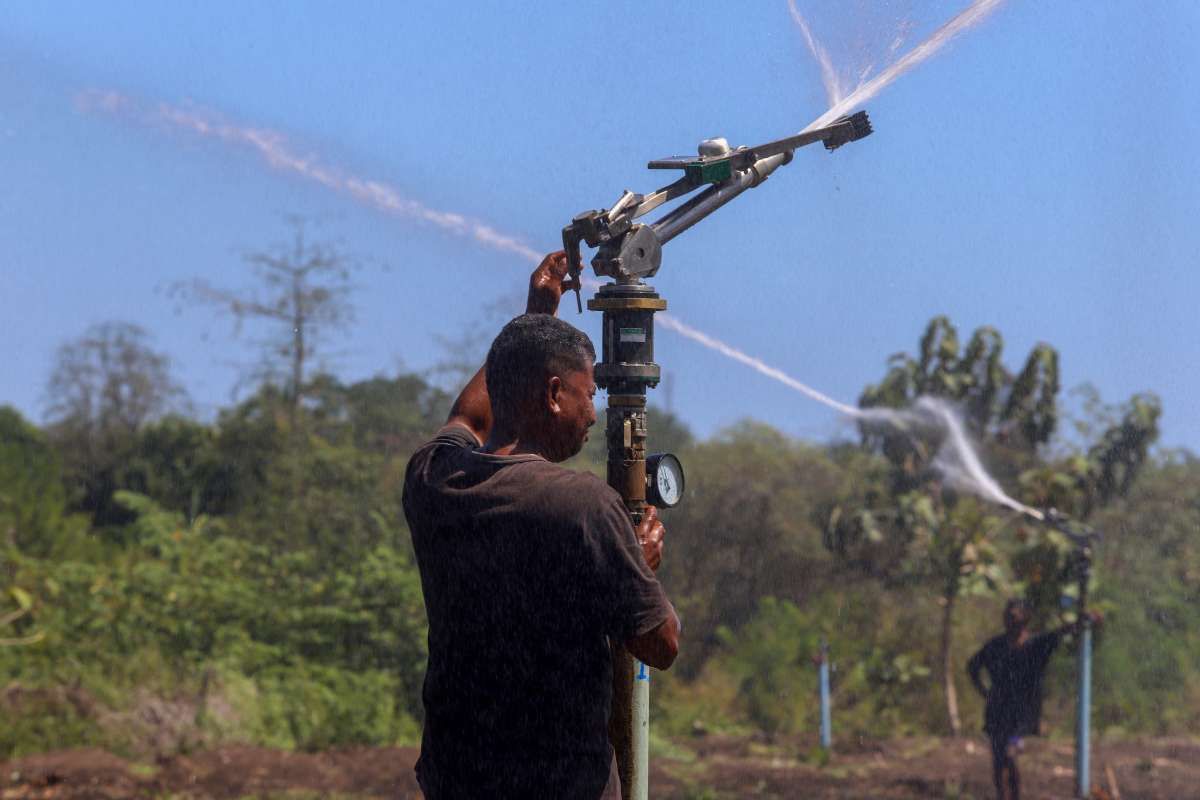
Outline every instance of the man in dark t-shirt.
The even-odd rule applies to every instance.
[[[411,531],[429,619],[429,661],[424,687],[425,723],[417,774],[426,798],[620,798],[620,788],[607,732],[612,676],[609,640],[620,642],[647,665],[667,669],[677,653],[678,619],[653,571],[661,559],[664,528],[651,508],[635,531],[620,496],[595,475],[568,470],[556,464],[579,451],[594,420],[593,348],[585,335],[553,316],[565,284],[566,258],[559,252],[546,258],[532,276],[527,313],[506,325],[491,347],[486,364],[457,399],[445,427],[409,460],[404,489],[404,507]]]
[[[985,699],[984,731],[989,735],[993,759],[993,778],[999,800],[1019,800],[1020,784],[1017,757],[1022,748],[1022,737],[1039,735],[1043,697],[1042,682],[1049,660],[1065,634],[1076,629],[1076,625],[1065,626],[1053,631],[1035,635],[1028,633],[1031,611],[1024,601],[1014,598],[1005,605],[1004,616],[1005,633],[989,640],[968,662],[968,671],[974,687]],[[986,670],[991,685],[983,684],[981,673]]]

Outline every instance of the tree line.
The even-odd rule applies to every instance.
[[[419,730],[426,619],[399,498],[407,456],[444,420],[452,395],[427,375],[401,373],[348,383],[317,366],[321,347],[352,321],[351,262],[338,248],[311,240],[298,221],[286,247],[249,256],[255,284],[233,290],[195,281],[175,288],[240,322],[257,318],[275,327],[255,364],[253,393],[199,421],[148,332],[124,322],[103,323],[64,344],[47,384],[47,423],[36,426],[11,408],[0,408],[0,688],[0,756],[83,743],[156,755],[233,740],[299,748],[415,742]],[[789,737],[816,729],[814,653],[823,639],[832,644],[839,726],[864,734],[959,733],[974,726],[978,701],[958,695],[966,656],[996,630],[1004,598],[1029,598],[1045,626],[1072,614],[1071,544],[1059,534],[1021,521],[946,482],[936,463],[945,431],[862,426],[856,436],[833,442],[803,442],[751,419],[699,440],[677,416],[657,408],[651,415],[651,448],[678,452],[688,471],[688,492],[681,506],[665,515],[669,539],[661,577],[685,620],[685,642],[677,667],[654,684],[656,730],[679,738],[719,730]],[[896,355],[859,400],[862,407],[908,408],[920,397],[939,397],[957,409],[986,466],[1011,495],[1036,507],[1054,506],[1103,529],[1093,593],[1108,615],[1096,652],[1096,721],[1100,730],[1155,733],[1195,730],[1199,711],[1200,463],[1191,453],[1155,451],[1160,403],[1148,393],[1111,407],[1087,389],[1073,418],[1059,385],[1057,352],[1041,344],[1013,369],[1006,365],[1001,333],[984,327],[962,341],[950,319],[929,322],[912,353]],[[1051,676],[1051,719],[1069,724],[1071,659],[1059,659]],[[600,472],[605,458],[597,439],[570,466]]]

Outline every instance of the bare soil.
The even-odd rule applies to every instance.
[[[678,742],[653,758],[650,796],[674,800],[723,800],[737,798],[785,798],[887,800],[992,798],[989,755],[983,740],[914,739],[842,742],[831,759],[822,759],[804,739],[767,744],[747,737],[707,736]],[[39,798],[157,798],[177,800],[250,800],[421,798],[411,769],[418,753],[412,748],[369,748],[313,753],[298,753],[251,747],[225,747],[205,752],[169,757],[152,764],[135,763],[96,749],[64,750],[0,763],[0,800]],[[1200,797],[1200,742],[1180,739],[1155,739],[1100,743],[1092,755],[1094,797],[1127,800],[1186,800]],[[1032,800],[1072,798],[1074,786],[1071,742],[1032,740],[1021,760],[1024,799]]]
[[[792,741],[769,746],[751,739],[710,736],[682,743],[693,752],[696,760],[659,758],[652,763],[652,796],[693,800],[737,798],[804,798],[814,800],[912,800],[918,798],[991,800],[995,795],[992,785],[990,752],[985,739],[941,739],[931,738],[844,742],[836,745],[834,755],[826,761],[818,756],[812,741]],[[1146,739],[1100,743],[1093,748],[1091,760],[1092,797],[1116,800],[1194,800],[1200,797],[1200,740],[1174,739]],[[1072,741],[1029,739],[1019,760],[1023,800],[1061,800],[1075,797],[1074,750]]]

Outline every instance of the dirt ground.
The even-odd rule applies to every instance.
[[[421,798],[411,770],[417,754],[412,748],[359,749],[308,754],[249,747],[226,747],[214,751],[171,757],[152,764],[133,763],[99,750],[85,749],[53,752],[0,763],[0,800],[24,800],[32,798],[135,798],[241,800]],[[675,800],[721,800],[737,798],[787,798],[889,800],[972,798],[982,800],[992,797],[987,749],[981,740],[920,739],[841,743],[835,756],[823,765],[803,740],[768,745],[747,738],[709,736],[667,746],[652,762],[651,797]],[[1200,797],[1200,741],[1158,739],[1099,744],[1092,756],[1094,797],[1127,800],[1186,800]],[[1072,748],[1070,742],[1034,740],[1022,758],[1023,797],[1030,800],[1071,798],[1074,786]]]

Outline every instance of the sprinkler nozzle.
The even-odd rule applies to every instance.
[[[854,114],[840,118],[830,126],[835,131],[822,141],[827,150],[832,151],[846,143],[859,140],[871,134],[873,130],[871,123],[865,111],[859,111]]]

